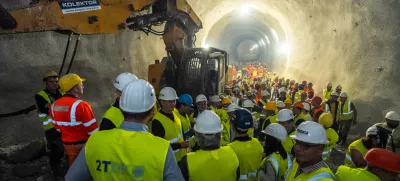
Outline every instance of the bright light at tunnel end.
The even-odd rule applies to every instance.
[[[287,43],[285,43],[281,45],[280,48],[280,52],[284,55],[288,56],[289,57],[291,53],[291,46]]]
[[[249,6],[248,5],[244,5],[240,7],[240,13],[243,17],[244,16],[248,14],[250,10],[249,11]]]

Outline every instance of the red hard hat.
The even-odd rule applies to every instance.
[[[322,98],[318,96],[317,96],[313,98],[312,101],[313,102],[319,105],[322,103]]]
[[[365,156],[365,160],[370,164],[383,169],[396,173],[400,174],[400,156],[393,152],[385,149],[379,148],[374,148],[370,150],[369,150]]]

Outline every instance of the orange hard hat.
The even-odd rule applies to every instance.
[[[313,102],[319,105],[322,103],[322,98],[318,96],[317,96],[313,98],[312,101]]]
[[[365,156],[365,160],[370,164],[383,169],[396,173],[400,174],[400,156],[393,152],[385,149],[379,148],[373,148],[367,152]]]
[[[297,101],[299,102],[295,102],[293,105],[293,107],[300,108],[300,109],[304,109],[304,106],[301,102]]]

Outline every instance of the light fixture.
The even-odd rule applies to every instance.
[[[264,47],[266,45],[264,41],[262,39],[261,42],[263,45]]]
[[[209,47],[209,45],[208,44],[204,44],[203,43],[202,48],[208,49]]]
[[[279,43],[279,38],[277,32],[273,29],[271,27],[271,31],[277,43],[278,41]]]

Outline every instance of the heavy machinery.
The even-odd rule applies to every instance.
[[[61,74],[65,61],[72,35],[91,34],[115,33],[123,29],[128,29],[162,36],[166,47],[167,55],[163,62],[154,64],[149,66],[149,80],[153,85],[158,93],[160,88],[167,86],[173,87],[180,93],[188,93],[194,96],[201,93],[209,95],[216,95],[224,89],[225,75],[228,68],[228,56],[225,51],[213,48],[195,48],[196,34],[202,27],[202,22],[190,6],[185,0],[33,0],[30,7],[11,10],[7,10],[0,5],[0,34],[11,33],[21,33],[47,31],[55,31],[70,35],[60,70]],[[78,37],[67,72],[68,73],[70,69],[76,53],[79,42]],[[154,26],[163,26],[163,31],[154,30]]]

